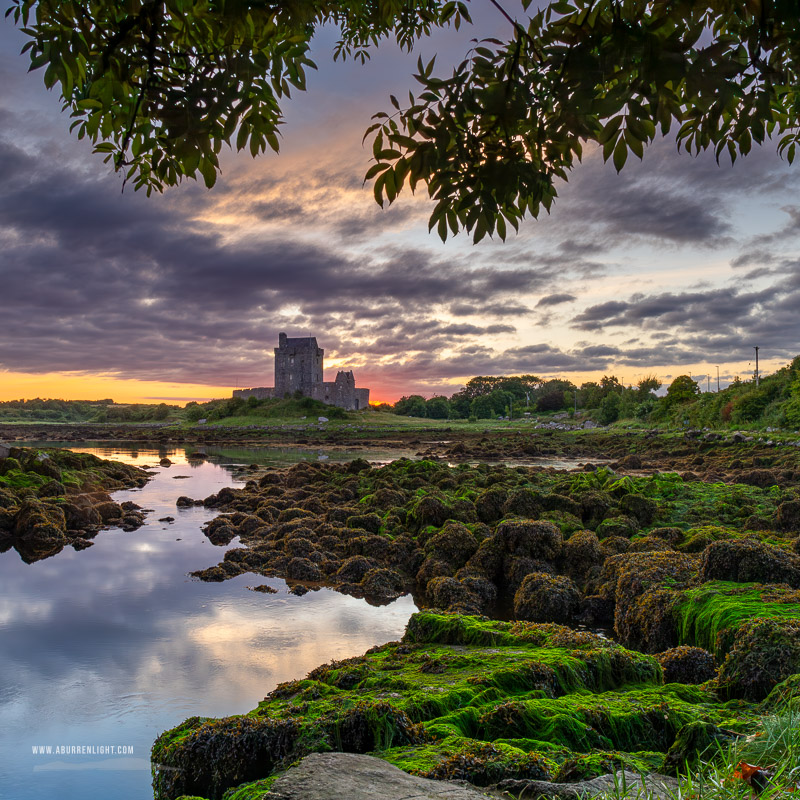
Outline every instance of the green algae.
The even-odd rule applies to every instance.
[[[261,800],[270,789],[279,776],[275,775],[264,779],[261,779],[232,788],[226,791],[222,800]]]
[[[700,646],[712,652],[719,658],[723,658],[731,647],[737,630],[743,623],[756,618],[796,621],[800,625],[800,592],[785,587],[757,584],[744,584],[721,581],[712,581],[693,589],[685,590],[674,610],[677,618],[678,632],[682,643]]]
[[[551,777],[557,774],[593,775],[608,764],[651,765],[663,758],[681,729],[694,719],[703,718],[716,725],[742,728],[752,713],[748,706],[733,708],[719,704],[711,691],[698,686],[662,685],[661,665],[652,657],[630,651],[597,635],[550,624],[510,623],[478,617],[421,612],[412,617],[403,641],[375,648],[363,656],[317,667],[306,679],[280,685],[248,715],[217,720],[192,719],[160,736],[153,748],[154,786],[158,800],[194,792],[216,800],[233,787],[270,777],[292,761],[314,751],[370,752],[417,774],[440,778],[458,777],[485,784],[506,777]]]

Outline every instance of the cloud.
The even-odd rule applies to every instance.
[[[567,303],[576,300],[576,296],[568,293],[558,293],[547,295],[541,298],[536,305],[536,307],[547,307]]]

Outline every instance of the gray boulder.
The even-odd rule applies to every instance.
[[[488,797],[499,798],[499,794],[488,794],[475,788],[448,782],[426,779],[408,774],[385,761],[371,756],[345,753],[315,753],[305,758],[279,778],[265,796],[266,800],[484,800]]]

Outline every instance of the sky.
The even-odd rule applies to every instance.
[[[552,214],[524,221],[517,236],[474,244],[463,234],[443,243],[426,229],[432,205],[423,192],[403,193],[393,205],[381,210],[362,181],[372,154],[360,141],[373,113],[389,108],[388,94],[407,95],[417,57],[436,57],[443,68],[464,58],[475,36],[508,36],[508,24],[489,2],[473,2],[475,26],[439,33],[409,55],[382,44],[366,67],[332,62],[333,31],[320,33],[313,53],[319,69],[309,75],[309,90],[286,103],[281,155],[223,154],[222,175],[211,191],[190,181],[149,198],[122,186],[121,177],[72,134],[56,94],[44,89],[41,72],[28,73],[22,35],[6,19],[0,28],[0,401],[23,397],[112,398],[118,402],[183,402],[229,396],[232,389],[271,385],[277,335],[315,336],[325,352],[326,380],[349,368],[374,401],[394,401],[404,394],[452,394],[474,375],[533,374],[582,382],[613,374],[628,384],[652,373],[668,384],[676,375],[691,374],[705,389],[727,384],[735,375],[751,378],[758,344],[762,374],[778,369],[800,352],[800,168],[785,164],[770,143],[733,165],[679,152],[671,139],[660,139],[618,174],[592,150],[561,187]]]

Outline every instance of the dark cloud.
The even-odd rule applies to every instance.
[[[576,328],[598,332],[613,328],[634,328],[651,335],[654,344],[640,347],[630,346],[621,349],[616,356],[617,363],[637,365],[676,363],[721,362],[739,361],[748,358],[755,344],[762,348],[762,357],[791,359],[800,349],[800,268],[785,270],[781,280],[763,288],[713,288],[703,291],[631,296],[627,301],[615,301],[591,306],[573,318],[573,324]]]
[[[536,307],[545,307],[557,305],[570,302],[576,300],[576,296],[568,293],[558,293],[547,295],[541,298],[536,305]]]
[[[354,257],[332,247],[275,235],[232,242],[195,217],[205,193],[192,186],[169,196],[148,198],[132,193],[119,194],[115,185],[69,166],[41,169],[15,145],[0,141],[4,181],[0,202],[0,272],[4,288],[4,326],[13,336],[0,336],[0,365],[11,371],[80,371],[105,372],[144,379],[222,384],[267,382],[271,349],[280,328],[320,335],[330,355],[341,353],[357,360],[373,354],[391,358],[399,352],[429,353],[433,364],[440,350],[484,336],[516,333],[516,325],[485,321],[527,313],[530,309],[510,299],[517,294],[541,290],[552,277],[545,271],[528,265],[502,269],[467,265],[457,258],[434,257],[422,250],[388,249],[374,257]],[[435,314],[442,307],[470,308],[483,324],[440,321]],[[288,200],[283,205],[255,208],[257,214],[290,215],[297,211]]]

